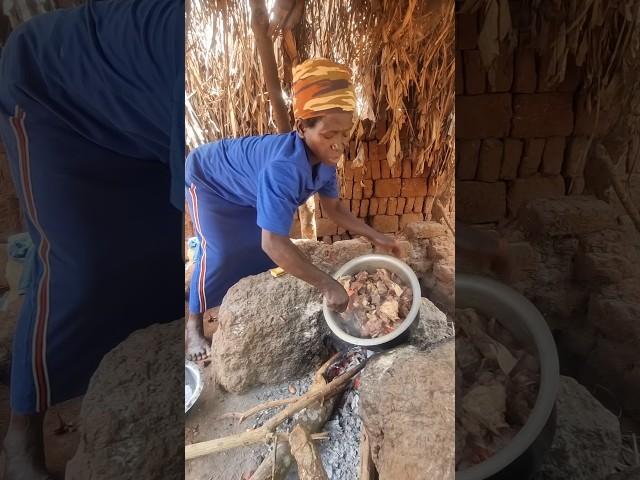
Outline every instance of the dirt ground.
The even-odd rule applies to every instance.
[[[244,411],[262,402],[260,398],[270,387],[257,388],[246,394],[242,395],[229,394],[223,391],[210,379],[206,379],[204,388],[198,401],[186,415],[185,420],[185,439],[187,444],[208,440],[240,432],[252,427],[255,417],[247,420],[242,425],[238,425],[236,420],[218,418],[225,413]],[[259,464],[262,458],[267,451],[267,447],[256,444],[256,446],[231,450],[198,458],[185,463],[185,480],[242,480],[242,473],[252,472]]]

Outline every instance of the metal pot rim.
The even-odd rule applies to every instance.
[[[456,480],[478,480],[487,478],[497,473],[516,460],[529,448],[541,433],[552,414],[560,385],[559,362],[555,342],[545,319],[534,305],[526,298],[508,286],[482,276],[467,274],[456,274],[456,302],[462,303],[464,307],[476,308],[482,312],[482,308],[464,304],[465,291],[472,292],[478,298],[483,298],[482,302],[492,302],[504,305],[513,312],[517,312],[517,318],[528,330],[536,347],[540,365],[540,389],[533,409],[526,423],[509,444],[484,462],[460,471],[456,471]]]
[[[342,340],[353,345],[364,346],[380,346],[395,339],[406,331],[417,317],[420,309],[421,301],[421,288],[417,277],[411,268],[404,262],[390,255],[376,254],[367,254],[355,258],[346,263],[333,274],[333,278],[337,279],[342,276],[349,274],[356,268],[365,268],[373,262],[379,262],[401,272],[409,279],[409,283],[413,293],[412,305],[408,314],[398,327],[388,334],[377,338],[362,338],[350,335],[342,330],[339,325],[337,319],[338,314],[330,310],[327,305],[326,300],[323,300],[323,312],[325,320],[332,332]]]

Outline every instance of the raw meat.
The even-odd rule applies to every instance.
[[[495,319],[486,319],[472,309],[456,309],[456,404],[456,470],[460,471],[489,458],[509,443],[527,421],[534,406],[539,388],[539,363],[537,358],[521,344]]]
[[[373,273],[363,271],[351,276],[343,276],[338,280],[348,292],[350,299],[346,312],[341,315],[343,329],[349,334],[363,338],[374,338],[388,334],[394,330],[406,317],[410,311],[413,300],[413,293],[410,287],[403,285],[399,277],[385,269],[378,269]]]

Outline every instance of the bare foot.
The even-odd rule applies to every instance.
[[[5,469],[3,479],[8,480],[55,480],[46,470],[45,465],[42,424],[43,415],[18,415],[12,414],[10,426],[4,441]]]
[[[210,355],[210,345],[204,336],[203,327],[203,314],[192,314],[190,313],[187,320],[185,335],[186,345],[185,347],[187,360],[194,361],[201,361],[207,359]]]

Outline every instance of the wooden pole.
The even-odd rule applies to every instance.
[[[273,44],[269,35],[269,20],[266,7],[265,0],[250,0],[250,5],[252,17],[251,26],[254,34],[259,55],[276,126],[279,133],[285,133],[292,130],[289,114],[283,98],[282,89],[278,73]],[[317,234],[315,216],[315,203],[312,195],[298,210],[301,226],[301,234],[303,238],[317,240]]]

